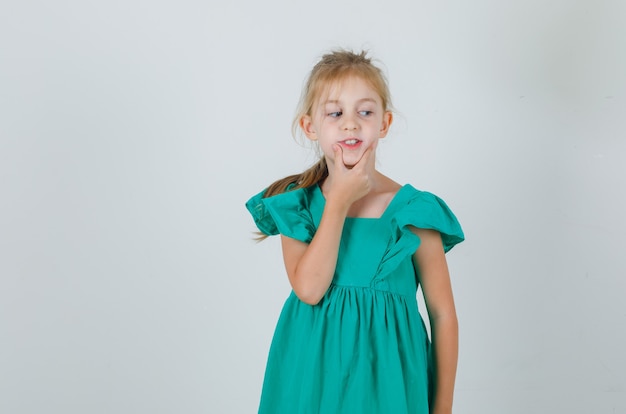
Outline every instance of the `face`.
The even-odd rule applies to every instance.
[[[352,167],[359,161],[366,150],[371,147],[375,150],[379,139],[385,138],[392,120],[391,112],[383,110],[381,99],[377,92],[366,82],[358,77],[350,77],[331,86],[329,93],[315,103],[311,115],[304,116],[301,120],[300,124],[307,137],[313,141],[317,141],[330,166],[336,161],[333,150],[333,145],[341,145],[343,156],[342,162],[348,167]]]

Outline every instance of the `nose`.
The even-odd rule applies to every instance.
[[[357,121],[353,115],[345,114],[344,113],[342,128],[347,131],[350,131],[358,129],[358,125]]]

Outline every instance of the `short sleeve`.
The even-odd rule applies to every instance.
[[[309,210],[309,199],[307,189],[297,189],[265,198],[263,196],[265,190],[250,198],[246,203],[246,207],[252,216],[257,227],[264,235],[275,235],[279,234],[299,240],[306,243],[310,243],[316,230],[312,217]]]
[[[431,193],[417,190],[411,186],[407,186],[407,196],[403,199],[391,220],[392,234],[387,251],[381,264],[381,269],[393,270],[408,256],[412,256],[418,248],[421,242],[418,236],[412,231],[413,227],[417,228],[437,230],[441,235],[444,252],[448,252],[453,246],[464,240],[464,235],[458,220],[443,200]]]
[[[409,227],[437,230],[441,235],[445,253],[464,240],[464,233],[455,215],[442,199],[431,193],[416,190],[416,192],[397,213],[395,217],[395,222],[402,234],[414,234]]]

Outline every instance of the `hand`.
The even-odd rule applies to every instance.
[[[327,189],[327,200],[331,199],[344,204],[346,208],[356,201],[368,194],[371,188],[371,172],[374,171],[374,155],[373,157],[374,146],[369,147],[363,154],[359,161],[350,168],[345,165],[343,161],[343,150],[340,145],[333,145],[334,157],[334,162],[332,166],[331,176],[330,185]]]

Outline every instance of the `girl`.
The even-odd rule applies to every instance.
[[[325,414],[350,413],[402,414],[451,413],[458,349],[458,326],[445,253],[465,238],[460,225],[445,203],[433,194],[417,190],[409,184],[401,185],[376,170],[375,157],[378,141],[386,136],[393,119],[389,91],[384,75],[363,52],[334,51],[324,56],[311,72],[293,126],[319,145],[322,155],[318,163],[305,172],[278,180],[245,204],[263,235],[280,234],[286,272],[293,290],[286,302],[278,322],[269,354],[260,404],[259,413],[280,414],[320,413]],[[432,345],[418,310],[416,295],[418,284],[422,287],[432,333]]]

